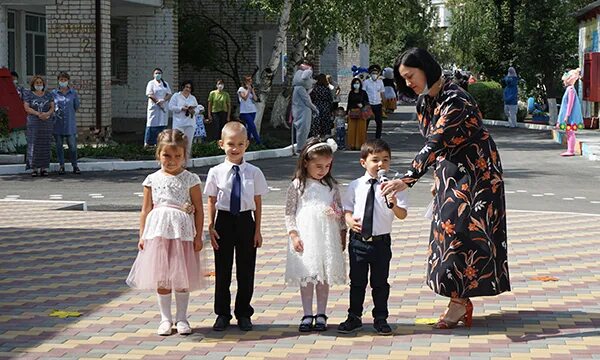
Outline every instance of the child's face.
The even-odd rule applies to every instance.
[[[330,171],[332,163],[333,157],[329,156],[316,155],[312,160],[305,161],[304,166],[306,167],[308,175],[313,179],[320,180],[326,176]]]
[[[239,164],[242,162],[245,152],[249,145],[249,142],[247,138],[246,134],[240,133],[227,133],[224,137],[219,143],[220,148],[226,153],[227,160],[233,163]]]
[[[185,157],[185,150],[183,147],[171,146],[166,146],[161,149],[159,156],[159,160],[163,171],[170,174],[178,174],[182,170],[186,160]]]
[[[365,168],[370,176],[376,179],[378,170],[382,169],[387,171],[390,167],[391,155],[386,151],[381,151],[375,153],[369,154],[366,159],[360,159],[360,162],[363,168]]]

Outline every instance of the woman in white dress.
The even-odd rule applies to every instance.
[[[194,95],[190,94],[193,92],[193,85],[190,80],[186,80],[181,85],[181,89],[178,93],[174,94],[169,102],[169,110],[173,112],[173,129],[179,130],[185,134],[188,140],[187,149],[188,159],[192,159],[192,142],[196,128],[196,124],[195,115],[200,112],[204,111],[204,107],[198,104],[197,100]]]
[[[317,138],[310,138],[300,154],[294,178],[287,191],[285,218],[287,231],[290,237],[287,259],[285,280],[287,284],[300,286],[304,314],[298,330],[304,332],[313,330],[322,331],[327,329],[326,309],[330,284],[346,284],[346,273],[343,252],[345,247],[346,227],[342,213],[341,197],[337,183],[330,173],[333,160],[333,153],[337,148],[337,144],[331,139],[326,142]],[[313,316],[312,307],[313,293],[316,286],[317,314]]]
[[[162,70],[156,67],[153,71],[153,75],[154,79],[148,82],[146,89],[146,96],[148,97],[147,120],[144,141],[144,146],[155,145],[159,133],[166,129],[168,122],[168,111],[167,104],[172,94],[169,84],[162,79]]]

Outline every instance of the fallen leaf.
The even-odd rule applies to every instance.
[[[556,281],[560,280],[556,277],[550,276],[534,276],[536,277],[531,277],[531,281],[532,280],[547,282],[552,281]]]
[[[437,318],[417,318],[419,319],[415,319],[415,324],[419,324],[432,325],[437,323],[439,319]]]
[[[80,312],[74,311],[54,310],[53,309],[49,315],[49,316],[61,318],[76,317],[80,317],[82,314]]]
[[[215,276],[215,271],[210,271],[205,273],[205,277],[211,277]]]

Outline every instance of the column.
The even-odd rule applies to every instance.
[[[8,44],[8,18],[7,9],[5,5],[0,5],[0,44]],[[8,46],[0,46],[0,67],[8,67]]]

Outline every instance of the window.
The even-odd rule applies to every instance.
[[[127,78],[127,22],[125,19],[115,18],[111,18],[111,78],[113,83],[127,83]]]
[[[31,76],[37,74],[42,75],[46,75],[46,21],[44,16],[30,14],[25,15],[25,27],[26,67],[27,76]]]
[[[8,68],[12,70],[16,70],[16,39],[15,35],[16,25],[16,18],[15,20],[16,14],[10,11],[8,13]]]

